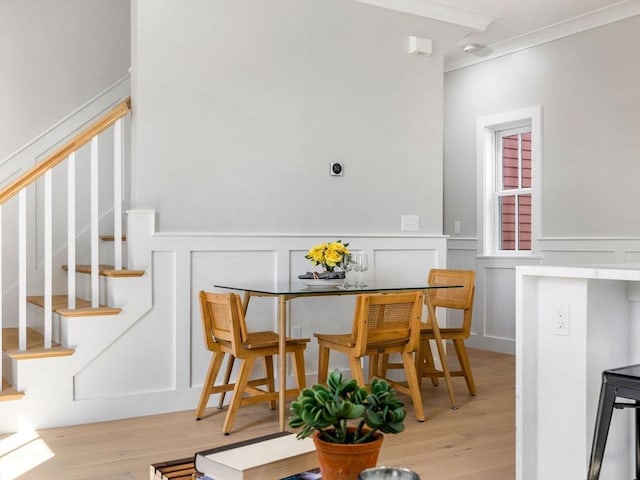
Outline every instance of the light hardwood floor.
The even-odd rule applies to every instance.
[[[6,444],[0,452],[0,480],[81,480],[96,479],[123,480],[127,479],[148,480],[149,464],[191,456],[196,451],[277,431],[277,413],[263,404],[241,409],[231,435],[226,437],[220,432],[224,413],[211,406],[201,421],[194,421],[194,411],[189,411],[38,431],[39,439],[34,439],[21,447],[12,445],[12,435],[0,435],[0,441]],[[386,435],[378,463],[406,466],[417,472],[423,480],[512,480],[515,476],[515,356],[470,349],[470,357],[478,390],[477,396],[469,397],[462,377],[453,379],[459,410],[451,410],[445,385],[433,387],[426,378],[423,382],[422,391],[427,421],[422,423],[417,422],[410,411],[403,434]],[[37,446],[48,448],[53,456],[18,476],[10,472],[23,468],[39,458],[33,449]],[[405,401],[411,409],[408,396]]]

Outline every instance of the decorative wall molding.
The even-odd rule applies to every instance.
[[[447,5],[429,0],[421,0],[419,3],[414,0],[355,0],[359,2],[401,12],[433,19],[484,31],[490,23],[494,21],[497,17],[491,15],[452,5]]]
[[[470,54],[463,52],[445,57],[445,72],[449,72],[520,51],[529,48],[556,40],[631,17],[640,14],[640,2],[630,1],[621,1],[609,7],[602,8],[583,15],[514,37],[490,44],[475,54]]]

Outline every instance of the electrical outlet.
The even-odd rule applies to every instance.
[[[300,326],[292,326],[291,331],[292,329],[292,338],[298,339],[302,338],[302,327]]]
[[[569,304],[558,304],[554,306],[553,315],[553,333],[556,335],[570,335],[570,308]]]
[[[457,220],[455,221],[454,222],[454,232],[455,234],[459,234],[461,231],[461,222]]]

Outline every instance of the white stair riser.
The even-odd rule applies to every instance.
[[[101,241],[100,244],[99,253],[100,263],[110,265],[115,265],[115,258],[114,241]],[[127,252],[126,243],[124,240],[122,243],[122,257],[123,265],[126,265]]]
[[[76,273],[76,297],[79,298],[89,300],[92,298],[91,291],[91,275],[83,273]],[[107,293],[106,295],[107,287],[107,280],[105,277],[99,276],[99,299],[101,304],[105,304]]]

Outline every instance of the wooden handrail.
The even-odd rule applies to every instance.
[[[128,97],[98,120],[67,142],[44,160],[36,165],[19,177],[12,183],[0,192],[0,205],[5,203],[25,187],[33,183],[47,171],[60,163],[73,152],[76,151],[86,144],[95,136],[103,132],[111,126],[119,119],[127,115],[131,108],[131,98]]]

